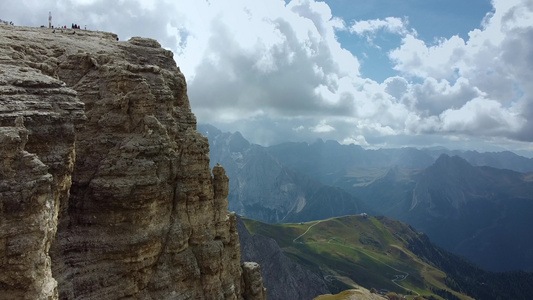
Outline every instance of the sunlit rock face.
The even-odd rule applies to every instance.
[[[264,299],[264,295],[251,296],[245,293],[263,286],[258,276],[246,275],[254,279],[253,288],[245,286],[235,216],[227,212],[228,178],[220,165],[210,171],[207,139],[196,131],[196,122],[188,101],[185,79],[169,52],[152,39],[134,38],[126,42],[118,42],[114,34],[77,30],[56,30],[5,26],[0,27],[0,139],[2,143],[0,176],[0,299],[116,299],[121,298],[154,299]],[[253,268],[248,273],[259,272]]]

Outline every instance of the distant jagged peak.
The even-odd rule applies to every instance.
[[[231,134],[231,135],[228,140],[228,145],[230,149],[231,152],[241,152],[245,150],[250,147],[250,145],[249,141],[245,139],[239,131],[234,132],[236,133]]]
[[[443,171],[452,172],[463,170],[464,171],[477,169],[469,163],[464,159],[456,155],[452,156],[445,154],[441,154],[432,166],[427,169],[434,169]]]
[[[314,142],[309,145],[312,146],[323,146],[324,144],[324,143],[323,139],[319,138],[317,138]]]
[[[209,137],[210,136],[216,136],[221,134],[222,132],[221,130],[214,126],[210,124],[198,124],[197,126],[197,130],[203,134]]]
[[[228,145],[231,152],[241,152],[250,147],[250,143],[239,131],[233,132],[224,132],[214,126],[210,124],[201,124],[197,126],[197,130],[209,138],[212,142],[215,140],[219,140],[224,144]]]
[[[410,211],[424,202],[426,213],[430,215],[437,216],[452,215],[457,216],[463,213],[462,208],[473,195],[485,195],[492,182],[483,172],[479,167],[475,167],[459,156],[450,156],[442,153],[433,165],[425,169],[417,183],[413,193],[412,201]]]
[[[485,187],[490,180],[486,175],[481,168],[472,165],[464,159],[458,156],[450,156],[446,154],[442,154],[435,162],[433,165],[424,170],[422,182],[426,182],[431,185],[448,186],[456,188],[461,187],[466,190],[470,190],[475,187]]]
[[[323,139],[319,138],[318,138],[311,144],[309,145],[312,147],[323,147],[334,148],[343,146],[337,141],[335,140],[328,140],[324,141]]]
[[[243,136],[239,131],[235,131],[237,132],[231,133],[230,138],[230,139],[235,140],[237,140],[245,142],[248,144],[249,144],[248,140],[245,138]]]
[[[341,146],[341,145],[338,141],[334,140],[327,140],[325,143],[326,145],[331,146]]]

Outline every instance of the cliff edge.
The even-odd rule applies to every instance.
[[[126,42],[118,42],[114,34],[80,30],[57,30],[0,25],[0,156],[3,162],[0,166],[0,297],[6,299],[266,299],[258,265],[240,262],[241,257],[235,215],[227,212],[228,178],[220,165],[210,171],[207,139],[196,131],[196,121],[188,101],[185,78],[176,65],[171,52],[163,49],[155,39],[133,38]]]

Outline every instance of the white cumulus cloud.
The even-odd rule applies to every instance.
[[[325,133],[330,132],[335,130],[336,129],[332,126],[328,124],[326,120],[321,120],[320,123],[315,126],[310,128],[311,131],[318,133]]]
[[[413,35],[409,34],[404,37],[402,45],[389,53],[395,69],[401,72],[402,76],[424,82],[410,85],[412,93],[402,99],[411,104],[417,116],[409,118],[409,130],[413,129],[419,125],[419,129],[446,133],[452,131],[459,134],[472,135],[499,136],[533,142],[533,118],[533,89],[530,83],[533,78],[533,19],[533,3],[529,0],[493,0],[494,12],[488,14],[483,21],[483,28],[470,31],[468,40],[455,36],[440,39],[434,44],[429,44]]]
[[[388,17],[384,19],[363,20],[355,22],[349,29],[351,33],[355,33],[359,35],[366,35],[364,34],[374,35],[380,30],[384,30],[391,33],[402,35],[407,34],[409,31],[406,25],[407,21],[403,19],[395,17]]]
[[[39,26],[48,23],[48,12],[52,11],[54,25],[81,24],[91,29],[116,32],[122,41],[133,36],[152,37],[175,53],[175,60],[187,79],[189,100],[199,122],[209,123],[242,133],[253,141],[267,144],[292,139],[328,138],[365,145],[395,143],[422,138],[426,140],[484,138],[488,141],[533,141],[533,2],[529,0],[492,0],[493,9],[480,23],[480,28],[471,30],[467,36],[436,37],[432,41],[423,40],[411,26],[408,17],[400,18],[394,16],[364,20],[344,20],[334,15],[326,2],[311,0],[270,0],[258,1],[236,0],[200,0],[196,1],[138,0],[133,1],[71,0],[46,2],[34,0],[2,2],[1,19],[11,18],[17,24]],[[379,82],[361,75],[359,58],[342,45],[341,33],[370,42],[381,34],[396,35],[402,42],[391,48],[388,57],[397,75]]]

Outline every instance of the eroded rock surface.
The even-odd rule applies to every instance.
[[[259,264],[255,262],[244,262],[242,266],[243,268],[243,272],[246,291],[245,293],[251,298],[260,299],[266,299],[266,288],[263,287],[261,273],[261,268]]]
[[[58,30],[54,33],[48,29],[0,26],[0,139],[2,143],[0,189],[1,202],[0,225],[0,298],[60,299],[264,299],[264,295],[249,295],[250,287],[245,287],[235,216],[227,211],[228,180],[221,166],[209,170],[208,140],[196,131],[196,122],[188,101],[185,79],[169,52],[152,39],[134,38],[127,42],[117,42],[115,35],[101,32]]]

